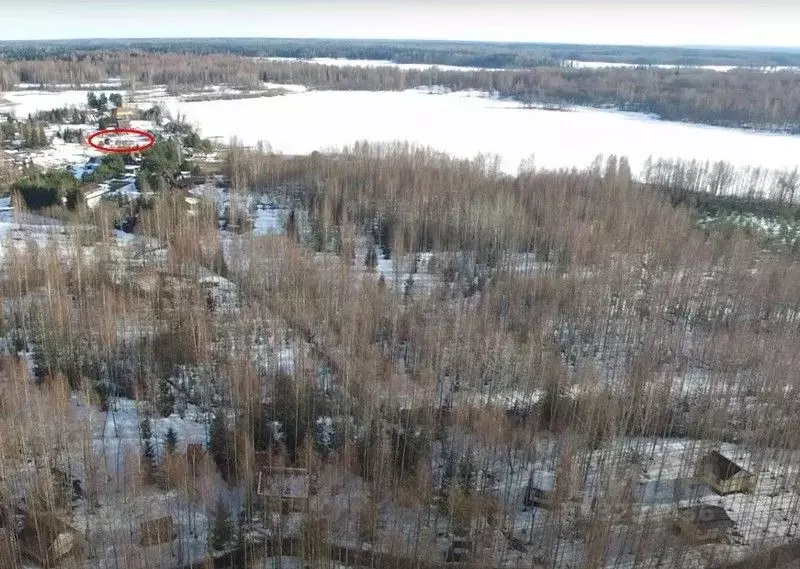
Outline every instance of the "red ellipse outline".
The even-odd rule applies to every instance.
[[[87,144],[93,148],[105,152],[126,154],[124,153],[140,152],[148,149],[155,145],[156,141],[155,135],[148,131],[130,128],[111,128],[100,130],[93,133],[87,138]],[[138,134],[146,137],[150,140],[144,145],[118,148],[108,148],[100,146],[92,141],[93,139],[101,135],[116,134],[123,134],[125,133]]]

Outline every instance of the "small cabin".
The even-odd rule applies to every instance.
[[[307,469],[297,468],[259,468],[257,474],[257,495],[280,503],[281,512],[305,512],[311,492],[311,479]]]
[[[751,493],[755,488],[757,477],[717,451],[711,451],[700,460],[696,473],[696,477],[707,483],[716,494],[723,495],[738,493]]]
[[[171,516],[162,517],[140,523],[140,544],[143,546],[152,546],[171,542],[175,537],[175,533],[173,525],[173,521]]]
[[[705,543],[723,540],[728,536],[729,532],[735,525],[723,507],[704,504],[694,506],[679,508],[676,523],[679,532],[693,543]]]
[[[465,538],[459,537],[454,537],[451,542],[446,555],[445,560],[447,562],[464,562],[468,560],[473,547],[472,542]]]
[[[84,548],[83,538],[75,528],[52,514],[44,513],[32,513],[27,516],[23,530],[20,537],[20,550],[26,556],[34,560],[46,568],[55,567],[68,558],[78,558],[83,554]]]
[[[131,125],[131,121],[136,119],[137,113],[137,109],[123,106],[117,108],[111,109],[111,119],[116,128],[129,128]]]
[[[531,472],[525,492],[523,503],[526,507],[534,507],[546,509],[552,508],[556,502],[554,491],[555,478],[553,473],[543,472]]]

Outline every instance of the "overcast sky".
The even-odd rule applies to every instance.
[[[800,1],[780,0],[760,4],[727,2],[688,2],[656,3],[646,1],[605,3],[587,1],[541,2],[504,1],[492,2],[433,0],[315,2],[311,1],[226,0],[0,0],[0,39],[49,39],[113,37],[301,37],[471,40],[668,45],[800,46]]]

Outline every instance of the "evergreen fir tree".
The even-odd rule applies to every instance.
[[[33,366],[34,376],[38,383],[44,380],[50,372],[50,368],[49,366],[43,350],[39,345],[35,345],[33,352]]]
[[[48,145],[47,135],[45,134],[43,125],[40,122],[36,127],[36,139],[35,146],[40,148],[45,147]]]
[[[165,448],[167,453],[170,454],[174,453],[177,445],[178,439],[177,434],[172,426],[170,426],[167,431],[165,437]]]
[[[209,442],[210,452],[214,461],[220,469],[223,478],[227,480],[230,475],[230,437],[223,413],[219,412],[215,414],[210,427]]]
[[[377,253],[373,244],[371,244],[367,250],[365,260],[365,266],[370,270],[377,266],[378,262]]]
[[[143,457],[147,459],[151,464],[155,464],[155,450],[152,441],[152,429],[149,417],[145,416],[140,422],[140,435],[143,442]]]
[[[218,498],[214,514],[213,523],[210,533],[210,544],[212,549],[218,551],[224,550],[231,540],[233,536],[233,526],[230,518],[230,514],[228,509],[222,498]]]
[[[160,413],[162,417],[169,417],[174,412],[175,396],[172,390],[172,387],[169,383],[166,378],[162,378],[159,382],[159,391],[157,403],[158,412]]]
[[[152,429],[149,417],[145,416],[140,422],[140,436],[143,441],[146,441],[152,439]]]
[[[89,108],[94,109],[98,109],[98,100],[96,94],[92,91],[87,94],[87,103]]]
[[[151,440],[145,440],[144,442],[143,457],[149,461],[149,464],[154,466],[156,461],[155,452],[153,445]]]

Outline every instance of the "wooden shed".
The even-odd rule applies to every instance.
[[[162,517],[140,523],[140,544],[143,546],[149,546],[162,544],[171,542],[175,537],[175,533],[173,525],[173,521],[171,515]]]
[[[523,499],[523,504],[527,507],[534,507],[548,509],[554,507],[557,501],[554,491],[555,479],[554,473],[547,472],[531,471]]]
[[[257,495],[280,502],[282,511],[289,512],[302,512],[306,510],[311,490],[311,479],[307,469],[295,468],[260,468],[257,473]]]
[[[23,531],[20,537],[20,549],[22,553],[36,561],[45,568],[55,567],[67,558],[79,558],[84,552],[84,541],[78,530],[51,513],[28,513]]]
[[[715,493],[722,495],[737,493],[749,493],[754,490],[757,480],[757,476],[743,468],[717,451],[711,451],[701,459],[697,467],[696,477],[708,484]]]
[[[723,507],[704,504],[694,506],[679,508],[676,524],[680,532],[690,541],[694,543],[702,543],[723,540],[735,525]]]
[[[116,128],[129,128],[131,125],[131,121],[137,118],[137,109],[133,107],[122,106],[122,107],[111,109],[111,119]]]

